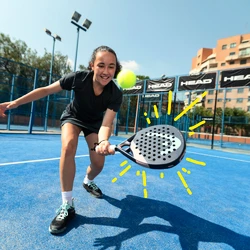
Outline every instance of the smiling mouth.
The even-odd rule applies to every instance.
[[[101,79],[105,80],[109,80],[111,78],[108,76],[101,76],[100,75]]]

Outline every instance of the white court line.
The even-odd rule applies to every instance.
[[[59,157],[57,158],[50,158],[46,159],[32,160],[22,161],[16,162],[0,163],[0,166],[12,165],[21,164],[27,163],[40,162],[49,161],[58,160],[61,158]],[[89,156],[90,155],[78,155],[80,156],[75,156],[75,158],[77,158]]]
[[[55,160],[59,160],[61,158],[59,157],[57,158],[40,159],[38,160],[31,160],[15,162],[0,163],[0,166],[14,165],[21,164],[29,163],[40,162],[51,161]],[[232,160],[241,162],[245,162],[250,163],[250,161],[237,159],[235,158],[224,157],[211,155],[210,154],[196,153],[198,152],[187,151],[187,153],[191,153],[200,155],[207,156],[215,158],[225,159],[228,160]],[[77,158],[86,157],[90,155],[78,155],[80,156],[75,156],[75,158]],[[119,154],[117,151],[116,154]]]
[[[245,162],[250,163],[250,161],[246,160],[242,160],[234,158],[224,157],[212,155],[200,153],[189,151],[186,152],[200,155],[212,157],[217,158],[229,160],[232,160],[241,162]]]
[[[12,165],[23,164],[27,163],[42,162],[49,161],[60,160],[60,157],[55,158],[42,159],[36,160],[30,160],[24,161],[14,162],[0,163],[0,167],[3,166]],[[80,156],[75,156],[75,158],[77,158],[86,157],[90,155],[78,155]],[[116,154],[119,154],[117,151]]]

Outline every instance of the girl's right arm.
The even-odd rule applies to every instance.
[[[62,90],[61,86],[59,81],[56,81],[56,82],[48,86],[35,89],[21,97],[17,99],[10,102],[1,103],[0,106],[0,116],[5,117],[3,116],[7,116],[3,113],[7,110],[16,108],[21,105],[40,99],[44,97],[58,92]]]

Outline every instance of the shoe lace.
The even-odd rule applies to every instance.
[[[57,219],[63,220],[64,218],[68,216],[68,210],[70,207],[71,206],[67,203],[63,203],[65,204],[62,204],[58,210],[55,212],[58,214]]]
[[[89,184],[89,188],[90,186],[93,190],[97,190],[98,188],[98,187],[94,182],[90,182]]]

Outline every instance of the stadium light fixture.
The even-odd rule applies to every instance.
[[[81,27],[78,23],[81,17],[81,14],[76,11],[73,14],[71,19],[71,23],[77,27],[77,35],[76,50],[75,55],[74,68],[74,72],[76,71],[77,57],[78,51],[79,37],[80,29],[86,32],[88,30],[92,23],[90,20],[86,19],[84,21]],[[73,97],[73,94],[71,91],[71,101]]]

